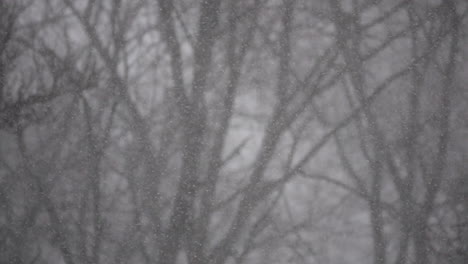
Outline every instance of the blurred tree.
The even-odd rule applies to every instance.
[[[468,101],[459,99],[458,83],[463,61],[457,59],[464,44],[467,8],[461,0],[425,3],[418,1],[279,1],[105,0],[101,1],[39,0],[14,2],[0,1],[0,165],[0,263],[216,263],[370,263],[395,264],[462,261],[464,237],[451,235],[462,229],[466,216],[462,201],[464,173],[454,172],[464,163],[461,157],[468,150],[460,147],[463,113]]]

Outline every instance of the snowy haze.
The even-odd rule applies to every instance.
[[[154,264],[284,264],[468,264],[468,88],[467,1],[461,0],[103,0],[0,0],[0,264],[98,264],[117,263]]]

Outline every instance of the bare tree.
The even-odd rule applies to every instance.
[[[2,17],[0,52],[0,187],[1,259],[15,263],[226,263],[338,263],[352,260],[371,263],[368,254],[373,254],[373,263],[430,263],[456,261],[452,254],[464,238],[451,236],[453,222],[464,223],[457,196],[449,192],[456,189],[450,181],[462,181],[462,176],[452,171],[462,163],[453,161],[457,116],[467,101],[457,100],[459,71],[464,63],[458,60],[464,42],[465,6],[456,0],[427,5],[418,1],[271,1],[255,0],[233,1],[210,0],[204,1],[40,0],[15,4],[0,2],[7,15]],[[446,211],[450,217],[439,218]]]

